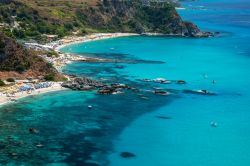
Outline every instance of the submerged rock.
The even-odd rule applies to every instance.
[[[31,134],[35,134],[40,133],[38,132],[40,131],[35,128],[30,128],[29,131]]]
[[[192,94],[206,95],[216,95],[216,93],[211,92],[207,90],[183,90],[183,93]]]
[[[155,90],[154,93],[160,95],[165,95],[163,96],[169,95],[169,92],[161,90]]]
[[[156,118],[169,120],[170,119],[172,119],[172,117],[162,116],[156,116]]]
[[[136,155],[132,153],[128,152],[123,152],[119,155],[124,158],[129,158],[136,157]]]
[[[90,160],[86,160],[84,164],[84,166],[86,165],[87,166],[100,166],[100,164],[96,161]]]
[[[177,80],[176,83],[179,84],[186,84],[186,81],[182,80]]]

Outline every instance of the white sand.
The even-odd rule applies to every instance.
[[[12,100],[17,100],[22,98],[30,96],[37,95],[49,92],[64,90],[66,89],[62,87],[61,88],[61,84],[55,82],[51,87],[38,89],[35,90],[30,93],[24,92],[20,92],[16,93],[14,97],[8,97],[4,94],[0,95],[0,106],[13,102],[15,102]]]
[[[120,37],[133,36],[137,36],[140,34],[132,33],[94,33],[96,34],[92,34],[81,37],[70,37],[70,42],[65,43],[57,45],[54,46],[54,50],[57,51],[58,51],[62,48],[66,46],[79,43],[83,43],[87,42],[100,40],[107,39],[115,38]],[[61,39],[60,41],[67,40],[65,39]]]

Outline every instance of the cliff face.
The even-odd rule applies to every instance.
[[[200,32],[196,26],[191,23],[184,22],[178,14],[175,9],[173,5],[167,2],[165,3],[152,3],[148,5],[143,4],[140,0],[128,1],[105,0],[96,7],[90,7],[83,9],[77,9],[77,15],[83,24],[87,25],[95,29],[106,29],[107,31],[111,31],[134,32],[141,33],[152,32],[168,34],[176,34],[181,35],[192,36]]]
[[[9,34],[18,38],[32,38],[41,41],[42,37],[42,34],[55,34],[60,37],[71,34],[73,32],[78,31],[80,35],[93,32],[138,32],[136,33],[152,32],[168,34],[173,34],[189,36],[193,36],[199,32],[199,29],[191,23],[184,22],[175,10],[173,3],[167,2],[158,3],[150,2],[145,4],[143,0],[130,0],[132,1],[124,0],[57,0],[53,1],[49,0],[41,0],[37,1],[31,0],[13,0],[9,4],[4,3],[0,4],[0,22],[8,24],[10,26],[1,30],[8,34]],[[14,30],[9,31],[10,27]]]
[[[49,64],[46,62],[40,57],[35,55],[32,51],[33,50],[27,50],[25,49],[11,38],[5,36],[4,34],[0,33],[0,78],[15,77],[20,78],[31,77],[44,76],[48,74],[54,75],[57,79],[61,78],[60,74]]]

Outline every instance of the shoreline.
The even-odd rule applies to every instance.
[[[61,39],[57,41],[44,45],[43,44],[44,48],[49,48],[59,53],[60,53],[60,49],[67,46],[79,43],[91,42],[92,41],[102,40],[121,37],[132,36],[139,36],[139,34],[133,33],[95,33],[97,34],[92,34],[84,36],[78,37],[71,36],[66,38]],[[12,96],[11,96],[6,92],[0,92],[0,108],[5,105],[10,104],[15,101],[23,98],[56,91],[66,90],[66,88],[63,88],[59,82],[52,82],[52,86],[46,88],[36,89],[30,92],[27,91],[14,93],[16,94]],[[58,62],[53,64],[55,68],[56,68],[58,72],[62,73],[61,68],[62,70],[62,67],[74,61],[85,61],[87,57],[81,57],[77,55],[63,53],[62,55],[64,55]],[[54,58],[56,59],[50,59],[55,63],[58,59]],[[40,57],[43,57],[46,61],[50,60],[43,56]]]
[[[55,51],[60,54],[60,58],[50,58],[45,55],[39,55],[47,61],[51,63],[52,63],[56,70],[60,73],[62,73],[62,68],[66,65],[71,63],[75,61],[90,62],[96,61],[97,62],[105,62],[105,59],[99,58],[95,58],[84,56],[76,55],[68,53],[62,53],[61,54],[60,49],[65,47],[68,46],[81,43],[85,43],[94,41],[103,40],[122,37],[137,36],[160,36],[177,37],[181,35],[179,35],[169,34],[169,35],[158,33],[146,33],[142,34],[132,33],[123,33],[117,32],[119,33],[95,33],[83,36],[69,36],[59,40],[43,45],[41,45],[33,43],[26,43],[26,45],[30,45],[34,48],[41,48],[45,50],[49,49]],[[0,104],[0,108],[1,106],[22,98],[34,95],[37,95],[49,92],[57,91],[65,89],[58,83],[53,81],[53,85],[57,85],[58,86],[53,86],[41,89],[35,90],[31,93],[24,92],[20,93],[18,92],[15,97],[10,97],[9,98],[7,94],[1,94]]]
[[[69,36],[64,38],[44,45],[45,48],[49,48],[55,51],[60,52],[60,49],[64,47],[76,44],[82,43],[95,41],[109,39],[122,37],[137,36],[156,36],[175,37],[188,37],[182,34],[172,34],[154,33],[144,33],[140,34],[136,33],[123,33],[120,32],[116,33],[95,33],[83,36]],[[215,34],[211,32],[201,32],[197,34],[196,38],[205,37],[210,37]],[[193,36],[188,36],[190,37],[194,37]]]
[[[55,82],[53,82],[52,86],[51,86],[47,88],[36,89],[28,93],[27,91],[23,92],[18,92],[14,94],[16,95],[11,96],[6,95],[8,94],[1,94],[0,92],[0,108],[5,105],[10,104],[15,101],[23,98],[33,96],[47,93],[52,92],[64,90],[66,90],[66,88],[63,88],[61,85],[61,83]]]
[[[89,42],[94,41],[109,39],[121,37],[136,36],[140,36],[140,34],[134,33],[94,33],[92,34],[83,36],[77,37],[79,36],[71,36],[61,39],[57,41],[46,44],[47,47],[49,47],[58,52],[60,52],[60,49],[64,47],[76,44]]]
[[[79,61],[84,62],[105,62],[106,60],[107,59],[89,57],[87,56],[78,55],[69,53],[64,53],[60,52],[60,49],[71,45],[96,41],[110,39],[122,37],[136,36],[140,36],[140,34],[134,33],[94,33],[89,35],[81,36],[69,36],[64,38],[44,45],[44,48],[49,48],[54,51],[55,51],[60,54],[60,58],[47,58],[46,56],[42,56],[45,60],[50,61],[52,61],[53,64],[56,69],[61,73],[64,66],[73,62]],[[162,34],[151,33],[153,34],[149,34],[147,35],[153,36],[160,35]]]

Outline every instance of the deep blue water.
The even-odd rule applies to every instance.
[[[243,0],[226,1],[222,0],[203,0],[199,1],[182,3],[188,9],[179,11],[185,20],[192,21],[204,30],[222,32],[218,37],[197,39],[189,38],[147,37],[128,37],[98,41],[64,47],[62,51],[114,59],[131,60],[135,63],[73,63],[62,69],[66,73],[86,76],[107,82],[122,82],[143,90],[159,87],[166,89],[173,94],[166,96],[158,96],[146,91],[142,91],[138,93],[128,91],[120,95],[102,96],[92,92],[60,91],[23,99],[15,104],[2,107],[0,113],[0,164],[19,165],[97,165],[126,166],[131,165],[156,166],[201,166],[223,166],[250,166],[250,111],[250,98],[248,86],[250,82],[250,48],[249,44],[250,34],[250,2]],[[137,80],[147,78],[151,79],[161,77],[171,80],[187,80],[186,85],[144,83]],[[182,93],[182,89],[206,89],[218,94],[215,96],[206,96]],[[134,153],[137,157],[127,159],[120,157],[120,153],[125,151]],[[35,128],[39,129],[39,134],[29,134],[29,128]],[[210,125],[211,121],[218,122],[216,129]],[[88,110],[87,105],[93,105],[93,110]],[[170,119],[156,118],[160,116],[170,117]],[[37,147],[40,143],[44,147]]]

